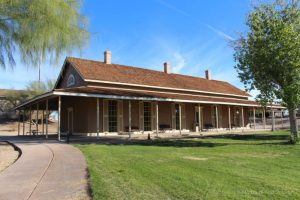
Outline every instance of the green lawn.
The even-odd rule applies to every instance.
[[[214,137],[201,139],[175,140],[166,140],[120,145],[113,144],[107,145],[102,144],[76,145],[85,155],[87,159],[91,185],[94,199],[300,199],[300,145],[287,145],[288,132],[280,132],[272,133],[268,132],[255,135]]]

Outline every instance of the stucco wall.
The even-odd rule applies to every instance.
[[[67,126],[68,124],[68,108],[73,108],[73,127],[74,133],[83,133],[96,132],[97,107],[96,98],[74,97],[62,97],[61,108],[62,106],[61,113],[61,130],[62,132],[66,132],[68,128]],[[102,129],[102,120],[103,116],[102,107],[102,101],[103,100],[99,99],[99,104],[100,104],[99,108],[100,118],[99,122],[100,128],[100,132]]]
[[[68,128],[67,125],[68,121],[67,116],[68,112],[68,108],[73,108],[74,133],[96,133],[97,106],[97,102],[96,98],[76,97],[62,97],[61,124],[61,131],[66,133]],[[168,125],[172,128],[172,121],[171,102],[159,102],[158,106],[159,108],[159,125]],[[185,104],[186,112],[186,129],[194,132],[195,114],[195,108],[196,104]],[[139,101],[131,101],[132,127],[139,127]],[[205,104],[200,104],[203,108],[202,112],[203,116],[203,125],[208,124],[212,124],[211,117],[211,105]],[[222,123],[219,128],[228,128],[228,106],[219,106],[219,112],[222,113]],[[124,99],[123,104],[123,117],[124,131],[128,124],[128,101]],[[100,132],[103,132],[103,100],[99,98],[99,126]],[[245,127],[248,123],[249,119],[248,115],[249,109],[246,107],[244,107],[244,111]],[[234,107],[231,107],[231,120],[233,125]]]

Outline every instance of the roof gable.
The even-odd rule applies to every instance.
[[[54,89],[63,88],[73,87],[77,87],[85,85],[85,82],[83,77],[79,71],[71,64],[66,60],[67,61],[65,61],[60,73],[55,85]],[[70,85],[68,85],[68,82],[70,77],[72,77],[74,81],[74,84]]]
[[[230,95],[244,96],[248,97],[250,95],[243,91],[226,82],[214,80],[209,80],[202,78],[184,75],[176,74],[167,74],[163,72],[135,67],[116,64],[106,64],[102,62],[68,57],[67,59],[80,73],[85,81],[95,81],[126,84],[130,85],[156,87],[174,89],[200,91],[198,92],[216,93]]]

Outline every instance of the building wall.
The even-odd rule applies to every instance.
[[[97,133],[97,102],[96,98],[78,97],[62,97],[61,112],[61,132],[67,132],[68,128],[68,108],[73,108],[73,133]],[[172,102],[158,102],[159,114],[159,125],[168,125],[172,128],[172,113],[171,109]],[[195,121],[195,107],[198,104],[189,103],[191,104],[185,104],[186,124],[186,129],[190,131],[194,131]],[[139,101],[131,101],[131,121],[133,129],[140,129],[139,124]],[[203,117],[203,125],[205,128],[205,124],[213,124],[212,122],[211,111],[212,105],[206,104],[201,104]],[[224,105],[219,106],[219,111],[222,116],[222,121],[218,128],[228,128],[228,106]],[[127,131],[129,124],[128,100],[123,100],[123,131]],[[99,98],[99,126],[100,132],[103,132],[103,100]],[[247,126],[249,119],[248,115],[249,109],[246,107],[244,107],[244,112],[245,126]],[[231,105],[231,119],[232,125],[234,122],[234,116],[235,108]]]
[[[131,125],[133,129],[139,128],[139,105],[138,101],[131,101]],[[123,122],[125,130],[129,127],[129,102],[128,100],[124,100],[123,103],[123,113],[124,117],[123,118]]]
[[[73,108],[73,129],[74,133],[85,133],[96,132],[97,116],[97,107],[96,98],[76,97],[62,97],[61,104],[61,131],[63,132],[67,132],[68,128],[68,108]],[[102,124],[103,115],[102,108],[103,108],[101,99],[99,99],[99,103],[100,107],[99,111],[100,117],[99,123],[100,127],[100,132],[102,129]]]
[[[195,120],[195,104],[185,104],[186,114],[186,129],[193,131],[194,130]]]
[[[159,102],[158,106],[159,110],[159,124],[162,125],[170,125],[168,126],[172,127],[172,115],[171,106],[171,102]]]
[[[200,106],[203,106],[203,113],[202,111],[203,115],[203,126],[205,127],[207,125],[212,124],[212,120],[210,119],[212,119],[211,114],[211,105],[209,104],[203,104]]]

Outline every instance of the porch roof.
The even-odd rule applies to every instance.
[[[202,95],[191,95],[176,93],[156,92],[152,91],[140,90],[135,90],[117,89],[98,87],[84,86],[82,87],[71,88],[63,89],[56,89],[52,91],[36,97],[25,102],[17,106],[16,109],[20,109],[22,108],[38,102],[44,101],[47,99],[52,99],[59,96],[66,96],[89,97],[98,98],[113,99],[136,100],[162,101],[175,102],[195,103],[208,104],[231,105],[243,106],[256,107],[262,107],[259,103],[251,100],[230,98],[224,97],[213,97]],[[273,108],[285,108],[279,105],[273,105]],[[43,106],[43,104],[40,105]]]

